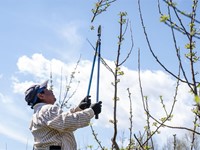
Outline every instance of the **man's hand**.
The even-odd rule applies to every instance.
[[[101,113],[102,102],[100,101],[96,103],[91,105],[90,108],[92,108],[96,116],[97,115]]]
[[[90,107],[91,103],[91,96],[86,96],[80,103],[78,107],[83,110]]]

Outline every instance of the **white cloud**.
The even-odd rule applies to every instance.
[[[60,34],[65,38],[67,42],[71,45],[77,46],[77,43],[82,43],[82,41],[83,43],[82,38],[78,32],[80,22],[71,22],[68,24],[60,30]]]
[[[0,101],[2,106],[0,112],[0,134],[3,135],[4,135],[16,141],[24,144],[32,144],[29,142],[27,143],[27,141],[30,137],[32,138],[32,136],[29,135],[31,134],[27,134],[28,130],[28,126],[30,119],[30,115],[29,113],[24,106],[21,105],[22,102],[18,100],[17,96],[13,97],[9,97],[1,93],[0,94]],[[26,124],[26,126],[23,125]]]
[[[8,104],[8,105],[12,103],[12,101],[10,97],[6,95],[5,95],[2,93],[0,93],[0,102],[2,102],[4,104]]]
[[[15,129],[11,128],[10,127],[10,126],[2,124],[2,123],[1,121],[0,128],[0,133],[9,137],[15,140],[24,144],[29,144],[30,146],[33,144],[29,143],[28,142],[28,137],[27,139],[26,134],[22,134],[18,129],[14,128]]]
[[[81,50],[85,40],[85,38],[81,35],[80,30],[81,26],[85,23],[78,21],[72,21],[67,24],[63,25],[59,27],[57,27],[56,31],[59,37],[60,37],[60,41],[62,41],[62,45],[57,49],[56,50],[55,52],[59,54],[61,57],[66,59],[72,61],[81,53],[80,50]]]
[[[138,72],[127,68],[122,66],[121,70],[123,70],[125,74],[120,77],[120,81],[118,91],[119,97],[117,114],[118,116],[118,123],[119,129],[126,130],[129,128],[129,102],[128,93],[126,89],[130,88],[131,95],[133,108],[133,120],[134,132],[138,133],[140,129],[143,132],[143,128],[146,124],[146,116],[143,109],[138,80]],[[162,71],[155,71],[145,70],[141,72],[141,77],[144,95],[148,97],[149,109],[152,114],[158,119],[164,116],[165,113],[160,102],[160,96],[162,95],[167,110],[169,111],[172,106],[175,86],[177,82],[168,75]],[[45,80],[45,78],[49,78],[49,64],[52,64],[52,68],[54,83],[54,92],[58,98],[59,91],[61,68],[63,68],[63,74],[69,79],[71,73],[76,65],[76,62],[72,62],[67,64],[55,59],[49,60],[45,58],[40,54],[34,54],[31,58],[24,56],[20,57],[18,63],[18,68],[21,73],[25,73],[30,74],[35,78],[41,78],[41,80]],[[99,117],[99,120],[93,120],[95,126],[103,128],[112,128],[112,124],[108,121],[113,118],[113,94],[114,88],[111,84],[114,80],[113,75],[102,65],[101,69],[100,86],[100,99],[103,103],[102,112]],[[192,120],[193,116],[191,111],[193,100],[186,85],[180,84],[180,92],[178,92],[177,101],[174,110],[174,118],[169,124],[176,126],[192,126]],[[77,104],[87,94],[87,90],[88,86],[91,67],[91,62],[86,60],[82,60],[79,65],[77,69],[78,73],[75,74],[75,81],[79,80],[80,84],[78,88],[76,93],[71,101],[73,105]],[[34,81],[22,81],[15,79],[14,82],[14,88],[16,92],[23,92],[16,89],[25,89],[24,87]],[[96,91],[96,72],[94,75],[90,94],[93,102],[95,101]],[[76,81],[71,86],[74,91],[76,85]],[[111,66],[114,62],[107,60],[107,63]],[[160,129],[164,134],[171,134],[163,131],[168,129]],[[65,76],[62,80],[65,81]]]
[[[36,54],[32,55],[32,58],[30,58],[26,56],[24,56],[20,57],[17,63],[18,68],[21,73],[25,73],[28,74],[33,75],[39,78],[43,78],[46,77],[47,73],[48,75],[50,71],[50,65],[51,65],[50,61],[44,58],[42,54]]]
[[[19,118],[17,119],[26,121],[30,119],[29,118],[27,114],[25,112],[24,114],[24,109],[19,108],[22,107],[18,104],[21,104],[22,101],[19,102],[17,96],[13,98],[14,97],[9,97],[1,93],[0,94],[0,102],[2,102],[4,107],[1,108],[1,112],[2,118],[0,119],[3,119],[3,116],[10,116],[14,118]]]

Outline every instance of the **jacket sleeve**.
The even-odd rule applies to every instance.
[[[55,129],[61,132],[70,131],[75,131],[76,129],[84,127],[89,125],[91,119],[94,115],[94,111],[90,108],[81,111],[73,112],[75,113],[67,112],[63,112],[58,106],[54,106],[49,108],[45,111],[44,115],[45,121],[48,127]]]
[[[70,109],[70,112],[73,113],[80,111],[82,111],[82,109],[77,106],[77,107]]]

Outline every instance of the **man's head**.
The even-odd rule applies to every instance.
[[[43,102],[49,104],[55,104],[53,103],[57,100],[56,99],[52,91],[47,89],[48,80],[43,83],[39,85],[40,84],[33,85],[26,90],[25,93],[25,99],[27,103],[27,104],[31,106],[32,109],[33,107],[36,103]]]

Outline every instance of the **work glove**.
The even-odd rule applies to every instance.
[[[79,108],[83,110],[90,107],[91,103],[91,96],[86,96],[80,103],[78,106]]]
[[[93,104],[89,107],[93,109],[95,115],[97,115],[101,113],[102,102],[100,101],[98,102]]]

